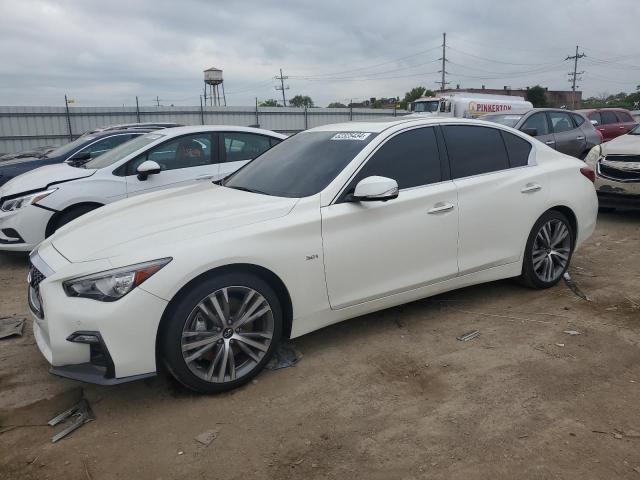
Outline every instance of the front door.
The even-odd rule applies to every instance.
[[[332,309],[339,309],[415,288],[456,276],[458,271],[457,260],[458,236],[457,195],[455,186],[442,166],[434,127],[423,127],[402,132],[387,140],[368,160],[335,203],[321,209],[323,246],[328,295]],[[349,202],[349,195],[361,179],[375,175],[396,179],[400,188],[399,197],[383,202]]]
[[[528,117],[520,128],[523,132],[526,129],[535,129],[536,133],[535,138],[552,148],[556,148],[554,135],[549,125],[546,114],[543,112],[538,112]]]
[[[204,132],[179,137],[171,139],[151,149],[127,163],[126,168],[127,196],[131,196],[161,189],[204,181],[213,181],[220,178],[217,143],[217,133]],[[135,169],[146,160],[156,161],[161,167],[161,173],[150,175],[146,178],[139,178]]]

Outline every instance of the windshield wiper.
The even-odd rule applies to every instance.
[[[224,185],[225,187],[238,190],[247,192],[252,193],[267,195],[270,195],[267,193],[259,190],[247,188],[248,187],[234,186],[230,186]]]

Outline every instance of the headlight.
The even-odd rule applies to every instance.
[[[601,154],[601,146],[599,145],[595,145],[589,152],[585,158],[584,162],[590,166],[590,167],[595,168],[596,163],[599,158],[600,158]]]
[[[43,199],[52,193],[57,190],[57,188],[53,188],[48,190],[32,193],[15,198],[5,200],[2,204],[0,208],[3,211],[8,212],[17,210],[32,204],[35,204]]]
[[[121,298],[148,279],[172,260],[172,258],[164,258],[156,260],[105,271],[65,281],[63,285],[66,294],[71,297],[83,297],[108,302],[115,301]]]

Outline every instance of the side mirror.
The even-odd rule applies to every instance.
[[[143,181],[147,179],[149,175],[161,173],[161,169],[160,165],[156,162],[152,160],[146,160],[138,166],[136,170],[137,172],[137,176],[140,181]]]
[[[396,181],[389,178],[378,176],[370,176],[359,181],[356,186],[353,195],[353,199],[356,201],[385,201],[397,198],[399,191],[398,185]]]
[[[533,137],[534,137],[538,136],[538,132],[536,128],[525,128],[521,129],[522,132]]]
[[[69,160],[73,161],[74,162],[80,162],[90,160],[92,156],[91,157],[91,152],[87,150],[88,151],[83,151],[79,152],[72,156]]]
[[[591,121],[590,119],[590,123],[595,126],[596,126],[600,123],[596,120],[592,119]]]

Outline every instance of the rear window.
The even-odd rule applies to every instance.
[[[618,120],[614,112],[610,111],[603,111],[599,113],[601,113],[602,123],[605,124],[613,124],[618,123]]]
[[[529,142],[515,135],[505,131],[501,131],[504,140],[508,155],[510,165],[512,168],[526,166],[528,165],[528,161],[532,146]]]
[[[506,149],[499,130],[494,128],[462,125],[448,125],[443,127],[445,139],[451,165],[452,178],[460,178],[502,170],[509,168],[509,162]]]

